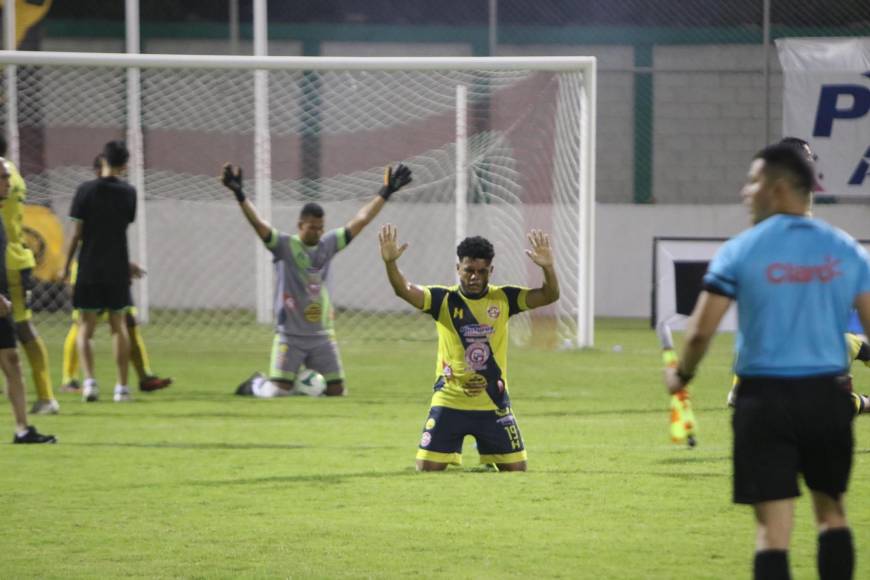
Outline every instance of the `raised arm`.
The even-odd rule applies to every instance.
[[[422,288],[408,281],[400,271],[396,263],[398,259],[408,247],[408,243],[399,246],[397,240],[397,228],[391,224],[386,224],[379,230],[379,241],[382,258],[385,264],[388,278],[395,294],[417,309],[424,309],[424,292]]]
[[[554,260],[550,243],[549,235],[539,230],[531,230],[527,236],[532,248],[525,251],[532,261],[542,269],[544,277],[543,283],[540,288],[529,290],[526,299],[527,306],[531,309],[536,308],[550,304],[558,300],[560,293],[558,281],[554,266]]]
[[[264,241],[268,241],[272,232],[272,226],[260,217],[254,206],[246,197],[242,188],[242,171],[240,167],[234,167],[230,164],[226,163],[223,168],[221,179],[221,183],[226,187],[233,192],[239,204],[243,214],[255,231],[258,236]]]
[[[411,170],[403,164],[399,164],[394,170],[389,166],[384,169],[384,182],[378,194],[358,211],[356,215],[344,226],[350,234],[351,238],[355,238],[362,230],[366,226],[376,217],[390,197],[394,193],[412,181]]]

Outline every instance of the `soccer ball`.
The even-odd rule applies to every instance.
[[[308,369],[303,369],[297,376],[295,383],[295,390],[297,394],[315,397],[320,396],[325,392],[326,386],[326,382],[323,376],[314,370]]]

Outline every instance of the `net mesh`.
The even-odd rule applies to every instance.
[[[536,227],[552,233],[563,297],[557,304],[516,319],[512,327],[516,341],[538,339],[559,346],[576,336],[579,238],[578,211],[584,84],[581,72],[501,71],[270,71],[268,77],[272,225],[293,234],[300,207],[310,200],[324,205],[327,228],[343,226],[378,190],[384,165],[404,162],[413,169],[414,182],[393,197],[377,219],[335,259],[330,287],[339,338],[399,340],[431,337],[435,329],[392,294],[377,248],[377,224],[388,222],[398,225],[400,239],[411,243],[399,266],[410,280],[422,284],[455,283],[455,225],[457,85],[467,91],[467,234],[489,237],[496,249],[494,282],[539,286],[541,272],[524,254],[527,230]],[[222,163],[229,161],[244,167],[248,194],[256,200],[254,179],[255,71],[175,69],[142,69],[141,91],[145,197],[147,264],[147,280],[134,284],[134,299],[142,298],[142,284],[147,282],[149,338],[180,335],[203,327],[226,327],[227,336],[239,340],[268,336],[268,326],[256,323],[257,261],[267,259],[229,192],[216,181]],[[29,202],[50,207],[62,224],[78,184],[93,177],[92,160],[106,141],[126,136],[126,69],[26,65],[18,68],[21,169],[29,188]],[[42,268],[37,304],[42,324],[68,324],[67,294],[58,291],[57,267]],[[134,224],[128,232],[134,261],[141,233]]]

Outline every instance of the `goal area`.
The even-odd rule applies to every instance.
[[[79,183],[93,178],[92,161],[107,140],[126,139],[131,155],[127,178],[139,191],[137,219],[128,232],[131,255],[149,274],[133,286],[134,299],[149,338],[176,337],[200,329],[212,329],[233,340],[263,339],[272,320],[272,259],[243,217],[231,193],[221,186],[217,177],[225,161],[244,167],[245,190],[263,217],[279,230],[295,234],[300,207],[312,200],[324,206],[327,229],[343,226],[379,190],[384,166],[405,163],[413,170],[413,182],[391,198],[381,213],[332,263],[330,289],[339,340],[406,340],[432,337],[434,328],[391,292],[378,249],[377,228],[387,222],[397,225],[400,240],[411,244],[398,264],[409,280],[419,284],[456,284],[456,243],[466,235],[484,235],[496,247],[492,283],[539,286],[542,272],[525,255],[527,232],[534,227],[551,233],[562,295],[558,303],[514,318],[511,336],[520,345],[533,342],[553,347],[585,347],[593,344],[594,199],[596,66],[594,57],[518,58],[363,58],[152,55],[0,51],[4,67],[2,112],[12,158],[28,183],[28,203],[47,208],[65,229],[71,199]],[[36,306],[39,324],[68,324],[69,298],[59,285],[56,241],[40,229],[53,227],[25,220],[31,245],[40,245]]]

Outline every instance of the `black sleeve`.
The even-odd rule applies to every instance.
[[[74,198],[70,208],[69,217],[80,221],[84,221],[86,214],[86,191],[80,186],[76,191]]]
[[[429,289],[431,299],[430,308],[425,311],[437,320],[439,316],[440,309],[448,293],[447,288],[431,287]]]
[[[342,229],[344,230],[345,242],[345,247],[350,244],[351,240],[353,239],[353,235],[351,232],[349,228],[345,227]]]
[[[856,360],[860,360],[865,362],[870,360],[870,345],[863,341],[856,356]]]
[[[131,189],[128,195],[129,197],[129,202],[130,214],[129,223],[133,223],[136,217],[137,203],[137,194],[135,188],[131,188]]]
[[[518,299],[520,293],[523,289],[516,286],[503,286],[502,289],[507,298],[509,309],[509,317],[518,314],[523,311],[521,310]]]

